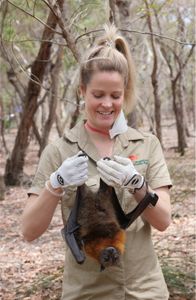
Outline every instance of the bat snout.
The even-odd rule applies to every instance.
[[[101,270],[103,270],[107,267],[117,265],[119,261],[120,255],[119,251],[116,248],[112,247],[107,247],[101,251],[100,258]]]

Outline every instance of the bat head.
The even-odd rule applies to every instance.
[[[119,252],[116,248],[112,247],[107,247],[101,251],[100,257],[100,261],[101,269],[99,270],[103,271],[106,267],[118,265],[120,257],[120,253]]]

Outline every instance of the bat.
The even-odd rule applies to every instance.
[[[101,271],[108,267],[118,265],[120,260],[120,256],[124,253],[126,238],[126,230],[152,201],[146,196],[132,211],[127,214],[123,211],[115,191],[113,187],[108,186],[105,182],[100,179],[100,185],[98,191],[94,192],[85,184],[77,188],[77,190],[75,202],[65,226],[62,230],[62,234],[78,264],[85,263],[86,255],[96,260],[99,265]]]

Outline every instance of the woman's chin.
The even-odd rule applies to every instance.
[[[112,128],[113,123],[109,122],[102,122],[98,127],[99,129],[107,132],[108,131]]]
[[[97,122],[97,124],[100,128],[109,130],[109,128],[110,130],[114,122],[113,118],[111,119],[102,119],[98,121],[100,122]]]

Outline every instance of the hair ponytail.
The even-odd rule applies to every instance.
[[[135,66],[133,61],[132,56],[130,52],[129,46],[125,39],[124,38],[119,36],[116,40],[116,49],[123,54],[127,61],[128,67],[128,71],[127,84],[125,90],[125,100],[126,98],[125,105],[126,105],[125,110],[130,112],[132,111],[135,104],[136,98],[136,81]]]

